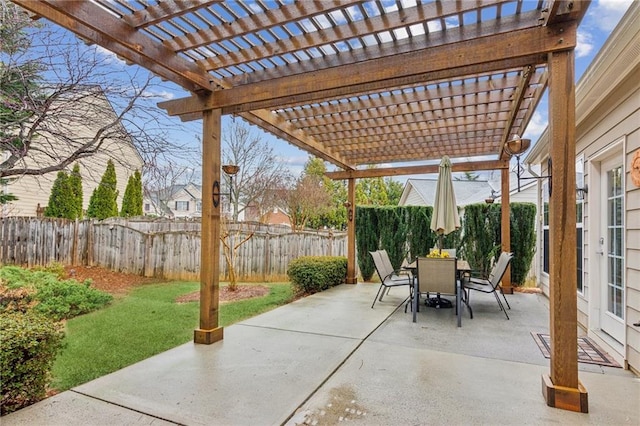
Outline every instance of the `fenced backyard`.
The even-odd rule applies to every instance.
[[[200,223],[196,221],[157,221],[114,219],[99,221],[90,220],[74,221],[60,219],[21,217],[0,218],[0,263],[28,266],[43,266],[53,262],[69,265],[97,266],[116,271],[166,279],[199,280],[200,250]],[[234,245],[245,239],[250,232],[253,236],[238,249],[236,264],[236,272],[241,280],[252,281],[269,281],[286,280],[286,271],[290,261],[301,256],[346,256],[346,232],[310,231],[293,233],[285,226],[269,226],[256,223],[230,224],[230,243]],[[221,279],[227,276],[227,264],[222,256],[220,261]]]

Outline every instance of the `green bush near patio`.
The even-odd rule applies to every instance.
[[[293,260],[289,265],[287,272],[293,287],[297,293],[311,294],[322,291],[334,286],[344,283],[346,277],[347,265],[347,259],[344,257],[332,256],[303,256]]]
[[[81,283],[73,279],[65,280],[59,278],[59,273],[46,270],[31,270],[13,266],[5,266],[0,269],[0,277],[6,284],[7,288],[12,289],[23,288],[33,290],[28,297],[35,305],[32,309],[55,321],[67,319],[99,309],[111,302],[113,297],[109,294],[90,287],[91,283],[88,279]]]
[[[62,325],[40,314],[33,312],[15,310],[0,312],[0,341],[2,345],[0,356],[1,397],[0,414],[4,415],[36,402],[46,397],[47,386],[50,380],[50,371],[56,355],[61,347],[63,338]]]

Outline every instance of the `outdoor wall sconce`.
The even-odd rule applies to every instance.
[[[576,194],[578,199],[581,200],[585,198],[587,193],[588,193],[588,188],[587,184],[584,184],[584,187],[576,187]]]
[[[229,196],[231,202],[232,195],[233,181],[233,176],[239,172],[240,168],[238,165],[223,165],[222,168],[223,172],[228,175],[230,179],[229,193],[220,193],[220,183],[217,179],[213,184],[212,195],[212,199],[214,207],[218,207],[220,204],[220,200],[221,196],[225,195]]]
[[[348,217],[348,221],[351,222],[353,221],[353,210],[352,205],[349,201],[345,201],[347,202],[343,203],[344,207],[347,209]]]
[[[526,151],[530,147],[531,140],[522,138],[516,134],[513,138],[506,143],[504,147],[504,151],[511,156],[516,156],[517,165],[516,170],[516,174],[518,182],[518,193],[521,189],[521,185],[520,183],[521,179],[549,179],[549,195],[551,195],[552,189],[551,175],[552,173],[552,161],[550,157],[548,160],[548,168],[549,174],[546,176],[539,176],[523,177],[524,170],[520,164],[520,155]]]

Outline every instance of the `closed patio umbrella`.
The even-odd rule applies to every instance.
[[[431,222],[431,228],[439,237],[439,249],[442,250],[442,237],[460,228],[460,223],[452,181],[451,170],[451,163],[448,156],[444,156],[441,160],[432,217]]]

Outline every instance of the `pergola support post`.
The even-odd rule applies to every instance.
[[[549,94],[550,176],[549,232],[550,236],[549,248],[550,268],[549,278],[550,292],[550,325],[551,347],[550,375],[542,375],[542,391],[548,406],[584,413],[588,412],[588,398],[587,391],[578,379],[577,338],[576,215],[576,194],[575,161],[576,144],[575,135],[575,94],[574,71],[574,49],[562,52],[549,54],[550,83]]]
[[[510,196],[509,169],[502,169],[501,172],[501,250],[504,252],[511,252],[510,241]],[[509,264],[501,282],[502,291],[506,294],[513,294],[513,289],[511,285],[511,267]]]
[[[350,178],[348,181],[348,200],[346,205],[347,207],[347,269],[346,284],[357,284],[356,254],[355,235],[355,178]]]
[[[221,196],[220,192],[221,146],[221,109],[203,111],[203,139],[202,192],[201,254],[200,265],[200,313],[199,328],[194,331],[194,343],[210,344],[223,339],[223,328],[219,326],[219,297],[220,255],[220,212]]]

